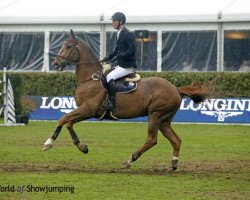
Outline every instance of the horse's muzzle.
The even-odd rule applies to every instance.
[[[66,61],[62,62],[59,63],[61,64],[57,63],[53,63],[52,67],[56,70],[59,71],[63,71],[63,70],[68,64],[68,62]]]
[[[52,65],[53,69],[57,70],[58,71],[59,71],[59,67],[58,63],[53,63]]]

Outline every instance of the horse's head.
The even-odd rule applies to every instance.
[[[58,71],[63,71],[64,68],[71,64],[77,64],[80,58],[80,55],[79,50],[77,45],[78,45],[79,38],[76,37],[72,29],[70,35],[66,34],[68,38],[66,40],[60,50],[55,59],[52,63],[53,68]]]

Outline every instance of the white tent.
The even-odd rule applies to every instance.
[[[162,71],[162,33],[166,31],[186,31],[211,30],[217,32],[217,71],[223,71],[223,48],[224,30],[250,30],[250,0],[221,0],[217,1],[193,0],[155,0],[151,1],[139,0],[107,0],[103,1],[97,0],[45,0],[41,1],[27,0],[0,0],[0,32],[44,32],[45,38],[44,53],[45,51],[43,70],[48,70],[49,60],[48,51],[49,53],[49,39],[51,31],[64,31],[72,28],[76,31],[96,32],[100,32],[100,58],[106,56],[106,33],[109,31],[114,31],[110,23],[110,18],[113,13],[119,11],[124,12],[127,17],[127,26],[131,31],[145,29],[151,31],[157,31],[157,71]]]
[[[103,1],[97,0],[69,0],[45,0],[41,1],[27,0],[2,0],[0,7],[0,19],[1,23],[60,23],[97,23],[103,20],[105,22],[109,22],[110,17],[114,12],[119,11],[124,12],[128,18],[128,23],[170,22],[191,21],[195,22],[200,21],[218,21],[218,14],[221,15],[221,20],[240,21],[250,21],[250,0],[222,0],[216,1],[194,0],[156,0],[152,1],[138,0],[107,0]]]

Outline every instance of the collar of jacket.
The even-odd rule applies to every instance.
[[[117,43],[118,44],[121,39],[124,35],[126,31],[127,30],[125,26],[124,26],[119,34],[118,40]]]

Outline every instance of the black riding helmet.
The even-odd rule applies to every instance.
[[[126,22],[126,16],[121,12],[117,12],[113,14],[111,18],[111,20],[119,20],[117,21],[122,22],[122,24],[125,24]]]

